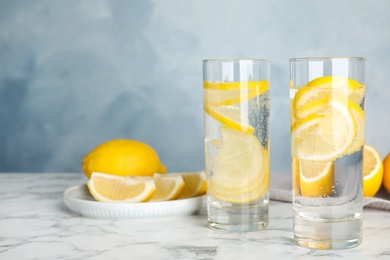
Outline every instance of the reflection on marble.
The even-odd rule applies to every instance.
[[[357,248],[340,251],[313,251],[292,245],[292,217],[291,204],[287,203],[272,201],[270,205],[270,227],[264,231],[241,233],[228,233],[212,231],[206,227],[206,216],[202,214],[193,216],[167,218],[163,219],[115,220],[105,220],[84,218],[68,210],[63,202],[63,191],[69,187],[87,182],[83,174],[56,174],[0,174],[0,259],[166,259],[261,259],[265,257],[279,259],[310,259],[314,256],[320,256],[324,259],[342,258],[349,259],[390,259],[390,221],[389,223],[390,212],[371,209],[364,209],[364,232],[363,243]]]

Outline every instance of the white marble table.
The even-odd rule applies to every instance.
[[[206,226],[206,216],[202,214],[193,216],[143,220],[101,220],[84,218],[68,210],[63,201],[63,192],[68,187],[86,182],[86,178],[81,174],[12,174],[0,173],[0,259],[103,259],[297,259],[310,259],[317,255],[325,259],[390,259],[390,212],[371,209],[364,209],[364,232],[363,243],[357,248],[338,251],[312,251],[294,246],[292,242],[292,219],[291,204],[272,201],[270,207],[270,227],[264,231],[241,233],[226,233],[209,230]]]

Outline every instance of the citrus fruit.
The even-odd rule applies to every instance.
[[[248,118],[242,117],[240,109],[236,107],[230,106],[216,106],[206,103],[204,106],[205,112],[211,116],[216,120],[222,124],[230,128],[250,134],[254,132],[254,128],[249,124]]]
[[[226,127],[221,127],[221,138],[218,143],[218,152],[214,159],[212,167],[212,175],[209,179],[207,185],[209,193],[219,200],[232,203],[243,203],[255,200],[262,196],[268,188],[269,182],[268,176],[269,172],[269,160],[267,150],[262,147],[258,139],[254,136],[250,134],[246,134]]]
[[[301,195],[307,197],[317,197],[328,196],[332,193],[333,189],[334,181],[334,162],[322,162],[300,161],[297,160],[297,166],[295,166],[299,168],[299,182]]]
[[[333,99],[328,102],[328,111],[324,116],[315,114],[312,114],[296,122],[292,127],[292,131],[291,135],[292,139],[292,147],[293,155],[301,160],[314,161],[331,161],[345,154],[347,150],[352,144],[356,136],[356,125],[353,117],[348,107],[348,104]]]
[[[269,83],[265,81],[251,82],[210,82],[204,81],[204,98],[205,102],[217,106],[227,105],[231,105],[246,101],[259,95],[265,91],[269,89]]]
[[[115,175],[93,172],[89,180],[87,185],[92,196],[98,201],[107,202],[144,202],[149,200],[154,194],[156,190],[154,181],[152,177],[145,177],[141,178],[137,177],[121,176],[115,176]]]
[[[116,139],[101,144],[92,150],[89,154],[85,156],[82,165],[85,174],[89,179],[92,172],[101,172],[114,175],[123,176],[151,176],[155,173],[164,173],[167,171],[164,165],[160,161],[158,155],[153,148],[146,144],[145,143],[133,140],[120,139]]]
[[[204,89],[204,101],[213,105],[218,106],[227,105],[231,105],[239,103],[250,99],[260,94],[255,90],[257,89],[251,90],[220,90],[208,89]]]
[[[383,177],[383,164],[379,152],[373,147],[369,145],[365,144],[363,151],[363,195],[366,196],[373,197],[377,193],[381,186]]]
[[[233,82],[223,82],[213,81],[215,82],[208,81],[204,81],[203,83],[203,87],[208,89],[221,90],[233,90],[246,89],[251,90],[258,89],[260,93],[265,91],[270,88],[269,87],[269,82],[265,80],[262,80],[258,81],[247,81],[237,82],[239,81]]]
[[[314,79],[298,90],[294,98],[294,107],[298,109],[306,104],[310,102],[315,102],[319,100],[327,99],[350,100],[358,105],[363,100],[364,96],[365,87],[357,81],[343,77],[337,76],[325,76]]]
[[[383,176],[383,185],[389,194],[390,192],[390,152],[385,158],[383,162],[383,171],[384,169]]]
[[[182,199],[194,197],[206,194],[207,184],[206,176],[205,172],[201,171],[199,172],[193,172],[175,173],[171,174],[173,175],[177,175],[182,177],[184,181],[185,185],[184,188],[177,198],[178,199]]]
[[[148,201],[164,201],[176,199],[180,194],[182,192],[185,185],[183,178],[179,175],[167,174],[155,174],[154,176],[154,180],[156,188],[156,193],[155,191],[154,196]]]
[[[364,112],[360,107],[360,106],[352,102],[348,102],[348,107],[355,122],[356,130],[356,136],[353,142],[346,152],[348,154],[350,154],[357,151],[361,149],[364,144],[364,132],[365,116]]]

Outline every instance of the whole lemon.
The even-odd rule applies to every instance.
[[[383,178],[383,185],[389,194],[390,192],[390,152],[385,158],[383,162],[383,171],[384,169]]]
[[[133,140],[119,139],[114,139],[101,144],[92,150],[89,154],[85,156],[82,165],[85,174],[89,179],[93,171],[94,172],[99,172],[121,176],[151,176],[155,173],[166,173],[167,170],[163,164],[161,164],[160,160],[154,149],[145,143]]]

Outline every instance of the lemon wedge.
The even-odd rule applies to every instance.
[[[184,184],[183,188],[180,192],[175,198],[176,199],[181,199],[190,198],[198,196],[203,195],[206,193],[207,185],[206,175],[204,171],[200,171],[198,172],[187,172],[171,173],[166,175],[162,174],[156,174],[154,175],[155,179],[160,177],[164,178],[164,176],[170,176],[180,178],[182,179]],[[157,190],[158,192],[158,188],[157,186]]]
[[[300,191],[301,195],[307,197],[316,197],[327,196],[331,194],[333,190],[334,180],[334,162],[318,162],[304,161],[300,161],[296,159],[296,167],[298,168]]]
[[[184,188],[185,184],[183,179],[180,175],[166,174],[156,174],[152,177],[154,177],[155,187],[156,185],[156,191],[149,201],[166,201],[176,199],[180,194]]]
[[[179,173],[180,175],[183,179],[185,183],[185,187],[178,197],[177,199],[181,199],[194,197],[206,194],[207,184],[206,176],[205,172],[201,171],[199,172],[195,172]]]
[[[147,201],[155,194],[156,188],[154,181],[152,177],[131,177],[119,176],[97,172],[93,172],[87,184],[89,190],[92,195],[97,201],[108,202],[143,202]]]
[[[364,175],[363,184],[363,192],[364,196],[372,197],[377,193],[381,186],[383,177],[383,164],[379,152],[373,147],[369,145],[365,144],[363,151],[363,177]]]
[[[355,139],[356,135],[356,126],[355,121],[348,107],[348,104],[333,99],[328,102],[328,110],[325,116],[320,116],[316,114],[312,114],[303,119],[297,121],[292,127],[292,131],[291,135],[292,139],[292,145],[293,155],[301,160],[316,161],[331,161],[344,155]]]
[[[218,143],[218,152],[214,160],[212,175],[208,180],[208,193],[219,200],[231,203],[245,203],[253,201],[261,197],[267,191],[269,184],[269,160],[267,150],[262,147],[258,139],[254,136],[250,134],[246,134],[226,127],[221,127],[221,138]]]
[[[206,103],[204,106],[205,112],[211,116],[216,120],[222,124],[230,128],[246,133],[250,134],[254,132],[254,128],[249,124],[249,118],[241,116],[241,111],[239,108],[231,106],[216,106]]]

